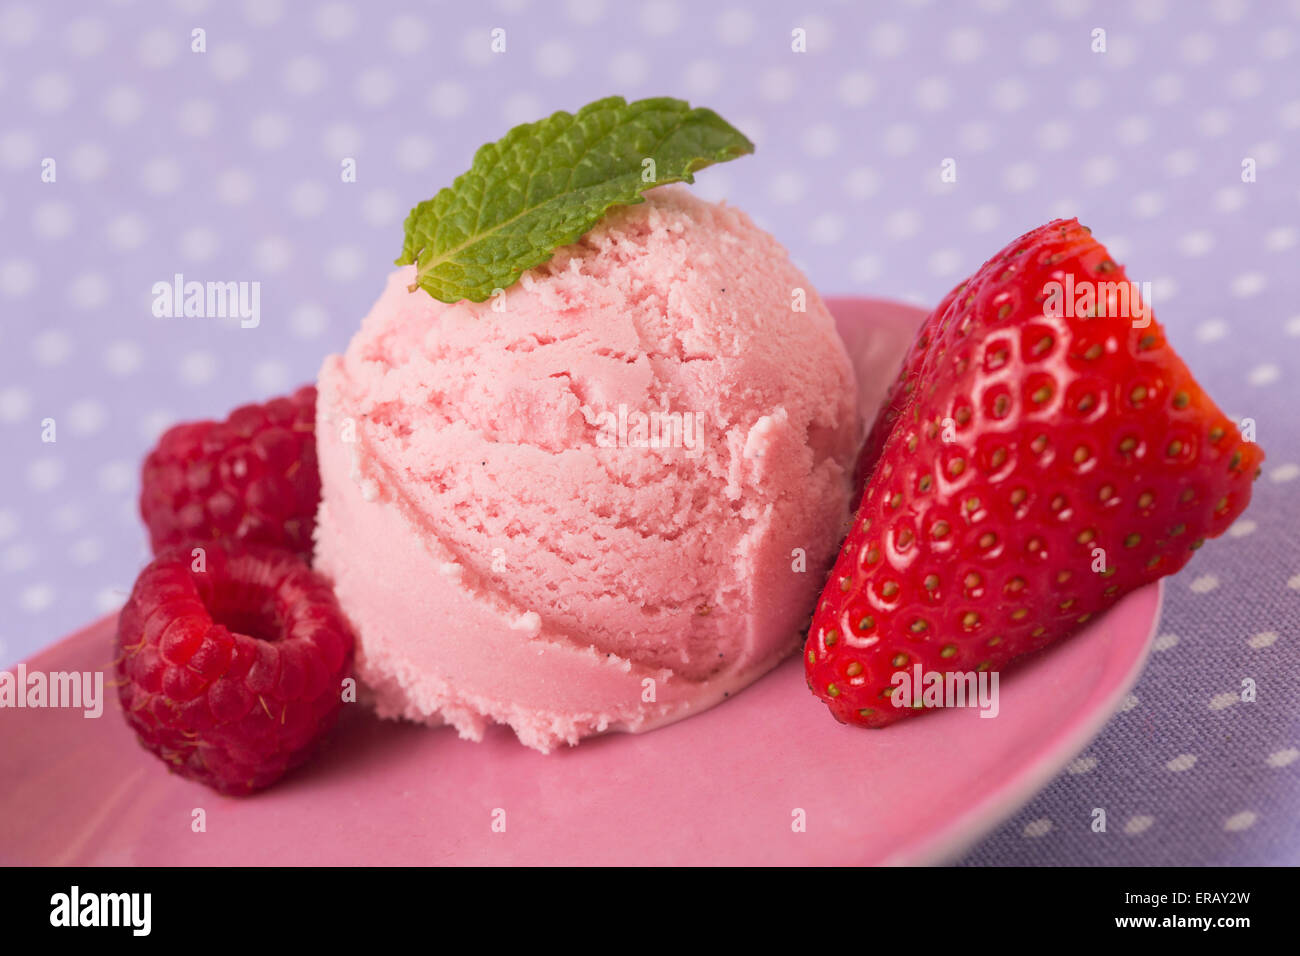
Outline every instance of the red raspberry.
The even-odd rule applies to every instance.
[[[231,538],[288,548],[310,560],[315,516],[320,497],[320,482],[315,443],[315,386],[304,386],[291,396],[276,398],[262,405],[249,404],[235,409],[224,422],[203,421],[180,424],[169,429],[144,461],[140,507],[155,554],[174,544]]]
[[[341,705],[341,682],[351,672],[355,640],[329,584],[291,553],[278,549],[213,542],[165,551],[142,571],[119,617],[115,666],[123,711],[143,746],[163,759],[174,772],[228,794],[247,794],[270,784],[309,756],[318,740],[334,722]]]

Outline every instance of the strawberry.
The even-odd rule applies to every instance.
[[[1077,220],[1056,220],[1013,242],[949,294],[924,323],[861,453],[857,474],[864,485],[858,511],[812,620],[804,655],[809,686],[839,721],[881,727],[918,711],[901,705],[892,676],[899,670],[945,673],[993,670],[1066,636],[1128,592],[1181,569],[1205,538],[1220,535],[1246,507],[1264,454],[1214,405],[1170,346],[1123,270]],[[1132,293],[1127,310],[1116,286]]]

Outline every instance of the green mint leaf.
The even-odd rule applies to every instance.
[[[513,128],[503,139],[480,147],[470,169],[432,199],[417,204],[406,219],[403,249],[396,265],[417,264],[417,285],[442,302],[484,301],[498,288],[508,288],[525,271],[549,260],[557,248],[574,242],[593,228],[611,206],[640,203],[643,191],[669,182],[693,182],[693,171],[752,152],[754,144],[714,112],[671,98],[644,99],[629,104],[620,96],[592,102],[574,114],[558,112],[545,119]]]

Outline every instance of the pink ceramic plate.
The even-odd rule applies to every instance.
[[[357,709],[347,712],[331,747],[317,760],[263,794],[247,799],[226,798],[170,775],[135,743],[111,700],[98,720],[74,710],[0,710],[0,862],[27,864],[758,864],[933,863],[951,859],[1025,802],[1097,733],[1138,676],[1159,616],[1161,589],[1154,585],[1131,595],[1085,630],[1002,676],[998,717],[983,720],[976,710],[940,710],[877,732],[837,725],[807,690],[797,657],[714,710],[645,735],[610,735],[546,757],[527,749],[499,729],[479,745],[459,740],[453,731],[381,722]],[[873,371],[871,402],[884,387],[877,369],[896,361],[921,313],[908,307],[843,299],[831,303],[860,368]],[[28,671],[100,670],[110,661],[113,621],[105,618],[29,660]],[[205,812],[206,832],[193,832],[194,810]]]

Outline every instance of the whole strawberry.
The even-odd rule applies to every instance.
[[[167,550],[142,571],[118,619],[115,668],[123,711],[143,746],[163,759],[174,772],[228,794],[247,794],[270,784],[305,759],[337,717],[342,698],[341,683],[352,669],[355,639],[329,584],[290,552],[266,547],[213,542]]]
[[[994,670],[1073,631],[1133,589],[1180,570],[1205,538],[1220,535],[1246,507],[1263,455],[1211,401],[1173,351],[1124,271],[1078,221],[1057,220],[1018,238],[948,296],[925,321],[862,451],[857,473],[864,489],[858,512],[815,613],[804,653],[808,685],[840,721],[880,727],[917,712],[892,679],[896,672],[948,673]]]
[[[310,559],[320,484],[315,441],[315,386],[304,386],[292,395],[235,409],[224,422],[203,421],[180,424],[166,431],[143,464],[140,508],[155,554],[169,546],[188,542],[231,538],[282,547]]]

